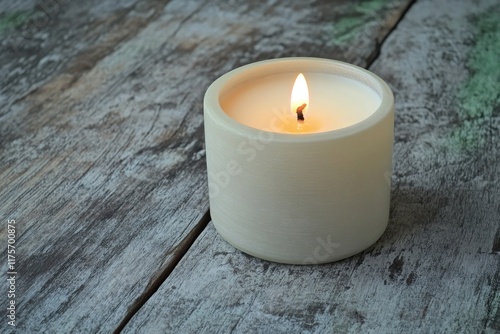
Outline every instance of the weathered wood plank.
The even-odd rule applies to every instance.
[[[228,5],[218,2],[179,1],[170,1],[159,17],[143,29],[128,30],[130,21],[118,19],[110,30],[122,37],[116,38],[99,29],[99,36],[67,56],[71,59],[56,74],[39,80],[32,70],[28,71],[35,79],[24,86],[23,74],[12,79],[13,88],[6,88],[6,111],[1,118],[0,200],[2,219],[16,219],[18,228],[17,329],[29,332],[109,332],[116,328],[155,289],[185,250],[195,230],[204,227],[202,217],[208,208],[202,126],[202,96],[207,86],[220,74],[240,65],[260,59],[283,56],[306,55],[327,57],[341,53],[348,44],[341,38],[345,32],[333,32],[335,19],[345,17],[361,17],[368,23],[374,16],[363,14],[358,4],[343,3],[336,7],[325,1],[311,1],[299,6],[273,2],[232,2]],[[376,47],[374,40],[383,38],[391,26],[377,22],[372,30],[357,29],[348,39],[360,43],[353,61],[363,65]],[[377,12],[391,18],[400,14],[408,2],[377,6]],[[0,238],[6,238],[6,225],[1,225]],[[127,41],[128,33],[138,35]],[[7,64],[4,71],[17,68]],[[0,273],[0,279],[5,280],[5,273]],[[83,29],[81,34],[93,33]],[[60,29],[56,20],[54,29]]]
[[[129,323],[124,332],[303,333],[495,333],[500,331],[500,275],[499,240],[500,192],[498,188],[500,173],[500,142],[498,138],[500,127],[500,9],[494,0],[451,2],[421,1],[416,3],[386,41],[371,69],[388,80],[396,95],[397,109],[393,193],[389,228],[377,244],[357,256],[329,265],[303,267],[277,264],[259,260],[241,253],[223,241],[210,224],[158,291]]]

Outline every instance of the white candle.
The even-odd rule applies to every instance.
[[[204,104],[207,160],[211,214],[214,225],[223,238],[244,252],[271,261],[299,264],[330,262],[350,256],[368,247],[378,239],[386,228],[389,210],[394,108],[392,92],[383,81],[372,73],[355,66],[331,60],[308,58],[290,58],[266,61],[248,65],[230,72],[214,82],[206,92]],[[299,73],[303,73],[308,87],[308,101],[303,121],[297,120],[296,105],[290,102],[292,88]]]

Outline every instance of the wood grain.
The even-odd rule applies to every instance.
[[[43,2],[37,1],[28,1],[10,3],[6,1],[0,2],[0,33],[2,40],[0,47],[0,117],[6,113],[12,111],[12,105],[64,72],[65,81],[58,86],[52,88],[64,89],[78,79],[81,74],[91,69],[98,61],[106,56],[121,43],[133,37],[152,20],[160,14],[165,1],[150,1],[146,2],[130,1],[119,2],[113,1],[86,1],[79,4],[65,0],[48,0]]]
[[[134,3],[93,2],[80,11],[79,6],[68,4],[44,29],[48,34],[31,55],[30,47],[2,55],[2,74],[2,110],[0,126],[0,209],[3,219],[16,219],[18,228],[17,329],[27,332],[110,332],[123,325],[162,282],[205,224],[203,218],[208,208],[203,138],[202,97],[207,86],[219,75],[242,64],[268,58],[301,55],[333,57],[346,52],[354,63],[364,64],[390,29],[394,18],[400,16],[409,2],[399,1],[385,5],[375,1],[375,12],[363,13],[362,3],[341,2],[337,7],[324,0],[292,5],[273,2],[198,2],[193,0],[162,2],[149,1],[143,11]],[[363,20],[370,30],[361,25],[349,30],[348,39],[344,30],[335,31],[335,21],[351,17]],[[9,33],[29,28],[23,15]],[[360,47],[350,51],[345,41],[356,42]],[[53,68],[37,72],[40,64],[53,64]],[[0,238],[6,238],[6,225],[1,225]],[[375,20],[373,13],[380,14],[384,21]],[[5,283],[5,272],[0,277]]]
[[[354,257],[329,265],[301,267],[271,263],[245,255],[224,242],[210,224],[158,291],[129,323],[124,332],[296,333],[497,333],[500,329],[500,281],[499,240],[500,192],[497,185],[499,181],[500,75],[498,64],[500,57],[500,12],[495,0],[451,2],[419,1],[414,5],[381,47],[380,54],[370,69],[387,80],[394,90],[397,103],[396,135],[391,215],[388,230],[373,247]]]

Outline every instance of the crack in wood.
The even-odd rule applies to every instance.
[[[401,12],[399,16],[395,18],[392,27],[390,27],[387,33],[380,40],[376,40],[376,44],[373,52],[369,55],[367,59],[367,63],[365,68],[369,69],[378,58],[379,58],[381,50],[384,44],[387,39],[397,27],[404,18],[413,5],[415,4],[417,0],[411,0]]]
[[[203,231],[211,220],[209,209],[202,217],[198,223],[180,243],[173,249],[172,253],[174,253],[173,257],[161,271],[157,277],[153,278],[141,296],[139,296],[129,309],[129,310],[117,327],[114,332],[115,334],[120,333],[131,319],[156,292],[169,276],[171,273]]]

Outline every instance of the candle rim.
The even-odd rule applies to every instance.
[[[291,57],[266,60],[253,63],[234,69],[223,75],[213,82],[207,90],[204,99],[204,106],[207,114],[211,116],[213,120],[218,122],[227,130],[252,138],[258,138],[259,133],[273,134],[273,141],[282,142],[312,142],[347,137],[362,132],[380,122],[389,114],[394,111],[394,97],[392,91],[385,81],[375,74],[359,66],[332,59],[309,57]],[[268,130],[255,128],[239,122],[227,114],[221,107],[220,98],[225,91],[227,86],[234,86],[263,76],[289,72],[293,70],[300,72],[315,72],[336,74],[357,81],[374,90],[380,98],[380,105],[366,118],[356,123],[343,128],[315,133],[306,133],[302,134],[273,132]],[[346,73],[357,74],[358,76],[343,75],[331,70],[341,68]],[[234,79],[245,75],[249,77],[245,80]],[[273,71],[269,73],[265,72],[272,67]]]

